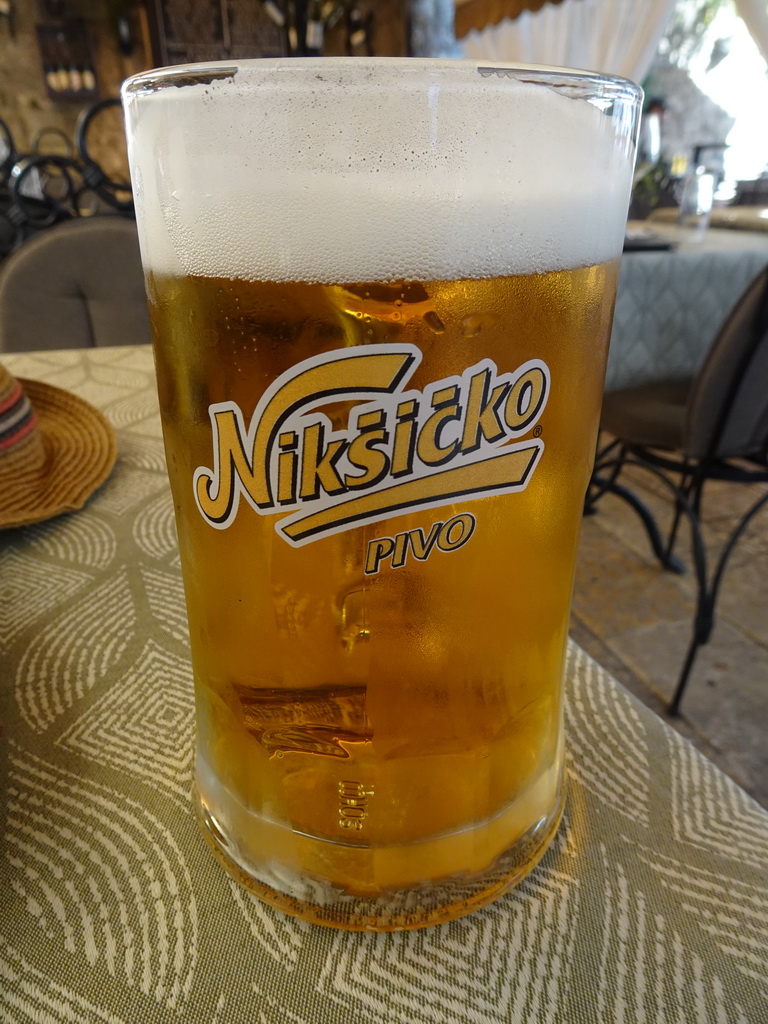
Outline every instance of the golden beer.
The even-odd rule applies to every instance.
[[[509,258],[510,273],[461,275],[461,259],[451,280],[425,275],[333,278],[329,269],[292,280],[276,256],[272,280],[255,255],[252,273],[179,272],[151,255],[151,232],[144,254],[162,417],[187,600],[197,715],[196,804],[206,834],[226,868],[268,903],[312,921],[348,928],[393,929],[447,921],[493,899],[525,875],[542,856],[558,825],[564,801],[562,675],[578,529],[596,435],[616,276],[610,245],[596,248],[604,258],[569,266],[560,253],[551,269]]]

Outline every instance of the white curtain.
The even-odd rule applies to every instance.
[[[764,59],[768,62],[768,2],[764,0],[735,0],[736,9],[743,20],[759,49]]]
[[[671,16],[676,0],[645,0],[641,5],[635,0],[566,0],[557,6],[547,4],[537,12],[525,12],[514,20],[505,20],[480,32],[473,31],[463,39],[463,55],[476,60],[505,61],[555,65],[619,75],[640,83],[650,68],[659,42]]]

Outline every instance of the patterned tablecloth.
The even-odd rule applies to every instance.
[[[11,371],[68,387],[103,409],[117,429],[120,454],[115,473],[82,512],[0,535],[0,1020],[9,1024],[186,1024],[279,1024],[508,1022],[731,1024],[768,1021],[768,815],[577,648],[570,649],[567,672],[568,804],[561,832],[540,865],[515,891],[482,911],[448,925],[400,934],[353,934],[303,924],[262,905],[229,879],[209,854],[190,810],[193,708],[179,561],[164,468],[151,351],[130,348],[4,357]]]
[[[673,251],[626,252],[622,259],[606,383],[606,388],[611,390],[663,379],[683,378],[696,372],[724,319],[744,289],[768,262],[768,234],[712,229],[703,234],[652,221],[632,224],[675,244]]]

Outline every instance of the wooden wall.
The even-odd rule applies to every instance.
[[[266,57],[283,56],[286,52],[284,34],[268,16],[259,0],[147,0],[156,58],[172,64],[233,58]],[[372,15],[372,47],[375,56],[401,56],[407,53],[407,0],[359,0],[355,5],[363,18]],[[348,52],[343,18],[325,37],[324,54],[330,56],[343,55]]]
[[[48,93],[35,29],[37,25],[49,26],[58,24],[39,0],[14,0],[15,16],[15,38],[11,36],[6,19],[0,20],[0,116],[10,128],[17,148],[22,153],[29,152],[35,135],[42,129],[52,127],[61,129],[70,139],[83,103],[77,100],[55,101]],[[121,55],[116,35],[108,18],[109,6],[106,0],[69,0],[62,5],[67,17],[82,19],[90,39],[100,97],[116,96],[123,78],[150,65],[143,42],[139,12],[131,11],[131,23],[137,40],[131,55]],[[123,164],[124,145],[119,136],[119,118],[105,117],[95,157],[101,162]],[[52,149],[55,142],[46,148]]]
[[[82,19],[90,39],[100,98],[117,96],[124,77],[158,65],[166,55],[169,63],[281,55],[284,51],[284,37],[267,16],[259,0],[14,0],[15,33],[12,37],[7,20],[0,17],[0,116],[10,129],[18,152],[30,153],[36,134],[46,128],[59,128],[71,139],[77,119],[85,103],[74,98],[52,98],[47,89],[35,26],[58,24],[51,11],[70,19]],[[404,55],[407,51],[407,0],[360,0],[359,7],[364,14],[373,11],[373,50],[377,56]],[[125,174],[125,148],[118,111],[94,122],[93,154],[114,178]],[[112,17],[116,10],[126,12],[134,43],[130,54],[121,53]],[[335,55],[346,53],[346,35],[341,24],[326,39],[325,53]],[[61,147],[53,136],[44,139],[43,148],[50,151]]]

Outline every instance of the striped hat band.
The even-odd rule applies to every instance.
[[[6,374],[6,389],[0,393],[0,452],[8,451],[26,439],[38,425],[38,420],[35,412],[19,381]]]
[[[17,379],[0,363],[0,528],[23,526],[81,508],[96,488],[106,480],[115,462],[117,451],[114,432],[102,413],[76,395],[40,381]]]

